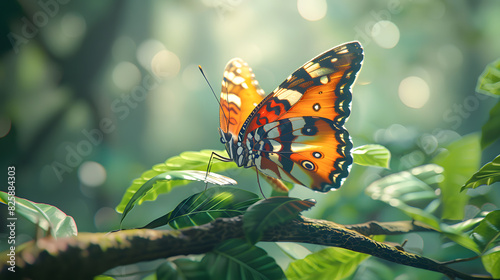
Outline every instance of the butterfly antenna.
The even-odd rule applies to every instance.
[[[206,81],[212,92],[219,105],[220,108],[222,108],[221,104],[214,90],[211,85],[211,84],[205,74],[200,64],[199,66],[198,66],[201,73]],[[223,113],[225,118],[228,120],[228,119],[225,115],[224,111],[222,109],[222,113]]]
[[[228,86],[228,82],[226,77],[223,78],[225,79],[223,79],[225,83],[226,87],[226,91],[227,109],[228,113],[229,117],[228,115],[229,118],[225,119],[227,120],[227,126],[226,131],[229,131],[229,127],[230,121],[229,121],[231,110],[230,112],[229,105],[229,99]]]

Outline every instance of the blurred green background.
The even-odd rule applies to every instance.
[[[269,93],[297,68],[313,57],[334,46],[353,40],[359,40],[365,49],[364,64],[353,90],[352,114],[347,124],[355,146],[371,143],[379,143],[388,147],[393,154],[391,170],[354,166],[351,175],[341,190],[322,195],[301,187],[292,190],[291,196],[318,199],[318,204],[307,216],[329,219],[341,223],[357,223],[374,219],[383,221],[407,219],[402,213],[364,195],[364,187],[382,175],[403,170],[429,162],[441,146],[462,135],[479,131],[496,99],[475,93],[477,78],[487,64],[500,56],[500,1],[445,1],[423,0],[355,1],[270,1],[226,0],[150,1],[47,1],[3,1],[0,5],[1,22],[0,93],[0,132],[1,178],[6,178],[6,166],[16,166],[17,196],[54,205],[74,218],[80,231],[109,231],[117,228],[120,217],[114,210],[131,181],[153,165],[182,152],[206,149],[223,149],[218,133],[218,105],[197,67],[201,65],[215,89],[219,90],[225,64],[233,57],[241,57],[249,63],[264,90]],[[135,209],[126,222],[131,226],[139,226],[173,209],[178,201],[202,188],[203,184],[192,184]],[[251,169],[227,174],[237,179],[242,187],[257,191],[255,176]],[[441,247],[418,241],[422,238],[414,234],[415,245],[432,257],[441,258]],[[21,224],[17,238],[27,240],[34,235],[34,226]],[[482,163],[492,160],[500,150],[498,143],[485,150]],[[491,201],[500,202],[499,193],[491,191]],[[401,242],[408,236],[401,236],[394,241]],[[269,187],[264,185],[264,193],[270,193]],[[404,279],[419,279],[407,274]]]

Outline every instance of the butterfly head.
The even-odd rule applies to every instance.
[[[249,152],[247,147],[243,145],[241,141],[238,141],[238,138],[229,132],[225,132],[219,128],[220,140],[225,146],[227,152],[230,158],[236,162],[239,167],[243,166],[248,167],[253,166],[253,162],[249,160]]]
[[[234,159],[234,155],[233,151],[235,146],[234,135],[229,132],[225,132],[220,128],[219,127],[220,142],[224,144],[227,152],[231,159]]]

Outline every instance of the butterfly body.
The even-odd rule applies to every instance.
[[[287,78],[280,86],[267,96],[260,87],[252,71],[242,59],[232,59],[226,67],[222,84],[219,133],[230,158],[240,167],[255,167],[264,175],[303,185],[312,189],[323,192],[339,188],[349,173],[349,168],[352,163],[350,152],[352,145],[348,132],[343,126],[350,113],[351,94],[350,89],[361,66],[363,51],[358,41],[335,47],[312,59]]]

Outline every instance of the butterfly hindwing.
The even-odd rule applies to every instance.
[[[251,136],[254,140],[256,137],[260,141],[255,141],[254,149],[262,154],[254,161],[261,172],[267,175],[303,185],[318,191],[325,192],[333,188],[339,188],[348,174],[352,159],[350,152],[352,145],[347,130],[328,119],[320,117],[293,117],[268,124],[256,130],[255,133],[262,135],[257,137]]]

